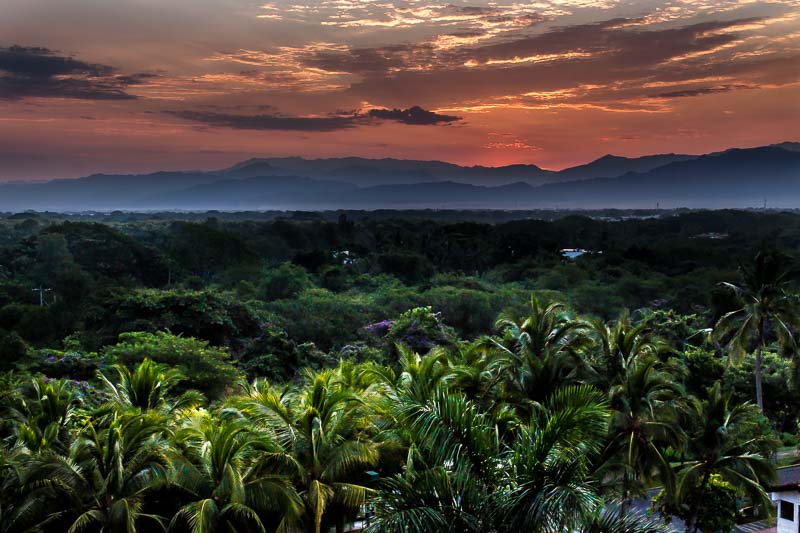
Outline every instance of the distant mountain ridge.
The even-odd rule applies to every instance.
[[[683,154],[661,154],[630,158],[607,154],[589,163],[565,169],[557,173],[564,180],[579,180],[595,178],[607,178],[616,177],[629,172],[646,172],[673,162],[696,159],[698,156]]]
[[[654,207],[657,203],[663,207],[758,207],[766,200],[768,205],[780,207],[800,207],[800,152],[773,145],[749,149],[731,149],[723,152],[705,155],[691,160],[673,162],[644,173],[631,172],[615,178],[607,178],[541,186],[538,190],[538,201],[560,201],[566,205],[576,198],[582,198],[579,204],[586,207],[612,205],[619,207]]]
[[[550,207],[590,208],[613,207],[752,207],[761,205],[766,197],[769,204],[781,207],[800,207],[800,143],[790,142],[757,148],[727,150],[707,155],[663,154],[633,158],[608,155],[586,164],[556,172],[529,165],[513,165],[505,167],[464,167],[445,162],[363,158],[305,159],[297,157],[251,159],[215,172],[160,172],[143,175],[93,175],[78,179],[31,183],[0,183],[0,211],[45,210],[192,210],[386,208],[483,208],[520,209]]]
[[[512,181],[523,181],[536,185],[548,182],[559,173],[542,169],[535,165],[513,165],[501,167],[485,167],[479,166],[467,167],[439,161],[402,160],[389,158],[379,159],[370,159],[354,157],[319,159],[306,159],[298,157],[287,158],[254,158],[240,163],[219,172],[225,175],[243,178],[248,177],[284,175],[299,175],[321,180],[344,181],[361,186],[388,185],[443,181],[453,181],[478,185],[503,185]]]

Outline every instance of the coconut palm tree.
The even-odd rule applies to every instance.
[[[221,419],[211,416],[207,411],[199,410],[188,417],[175,435],[175,442],[183,454],[173,462],[170,475],[173,484],[186,494],[191,501],[180,508],[170,523],[170,530],[186,525],[194,533],[210,532],[266,531],[266,524],[272,530],[290,523],[297,512],[299,501],[297,495],[286,479],[264,471],[260,466],[260,458],[276,452],[277,447],[263,434],[258,433],[243,419]]]
[[[407,469],[404,473],[383,481],[378,494],[370,501],[377,517],[365,528],[368,533],[405,533],[411,531],[434,531],[446,533],[462,533],[471,532],[478,533],[489,530],[486,523],[489,497],[485,486],[464,472],[452,472],[442,466],[418,469]]]
[[[170,393],[184,377],[178,369],[153,362],[150,358],[146,358],[132,370],[123,365],[113,365],[113,370],[117,374],[115,380],[98,371],[97,375],[103,384],[110,397],[109,406],[116,409],[137,409],[142,411],[153,410],[159,410],[167,414],[171,414],[181,409],[186,409],[201,406],[204,401],[202,394],[196,391],[187,391],[176,398],[171,397]]]
[[[42,453],[32,457],[28,467],[31,471],[28,482],[37,489],[31,496],[46,500],[50,510],[49,518],[72,533],[89,529],[133,533],[163,526],[161,517],[144,512],[146,494],[164,483],[171,455],[171,448],[165,437],[164,419],[156,413],[144,413],[114,414],[107,427],[95,427],[91,421],[82,429],[70,447],[68,454]]]
[[[660,344],[646,324],[642,323],[634,325],[631,320],[630,315],[626,310],[611,325],[599,319],[591,322],[591,333],[595,343],[593,353],[598,385],[601,389],[606,389],[618,382],[624,374],[624,363],[634,357],[643,357],[655,355],[661,350]]]
[[[281,452],[272,454],[265,461],[265,467],[274,474],[287,476],[298,492],[303,506],[301,517],[305,530],[320,533],[324,523],[333,523],[340,531],[343,527],[346,516],[355,513],[366,500],[370,490],[366,485],[365,471],[378,461],[378,447],[368,433],[370,426],[367,406],[360,396],[343,386],[334,370],[325,370],[317,373],[308,372],[304,385],[297,391],[276,390],[265,381],[257,381],[245,389],[247,395],[233,402],[244,415],[255,423],[258,428],[265,430],[280,447]],[[336,509],[336,513],[326,514],[331,509]]]
[[[580,533],[674,533],[676,530],[653,517],[641,514],[627,514],[623,512],[621,506],[606,506],[602,511],[590,519],[579,529]]]
[[[513,442],[503,442],[498,436],[495,417],[461,392],[441,388],[427,401],[420,403],[407,395],[398,406],[398,419],[412,439],[406,471],[384,482],[374,501],[377,518],[368,530],[389,532],[414,531],[563,531],[575,527],[597,510],[600,500],[594,490],[589,471],[591,457],[600,451],[607,426],[608,415],[602,394],[586,386],[563,389],[535,408],[531,421],[517,428]]]
[[[787,293],[787,287],[798,272],[791,263],[791,258],[781,253],[762,250],[756,256],[752,270],[740,264],[742,284],[722,283],[722,286],[730,290],[737,298],[740,308],[723,315],[714,326],[714,336],[717,340],[728,339],[729,354],[734,363],[739,363],[750,349],[755,345],[755,375],[756,399],[759,411],[763,413],[762,368],[762,352],[769,340],[776,339],[783,348],[789,350],[794,357],[797,347],[793,331],[800,326],[796,297]]]
[[[709,389],[708,399],[702,400],[693,397],[685,412],[683,425],[687,431],[686,450],[691,460],[684,464],[678,475],[678,482],[672,499],[687,504],[689,508],[688,530],[694,533],[698,530],[697,516],[698,502],[702,501],[711,476],[715,474],[747,493],[754,503],[766,506],[771,503],[763,487],[775,479],[775,469],[769,459],[760,453],[760,442],[770,437],[760,433],[757,420],[758,414],[751,404],[730,405],[730,395],[722,391],[719,382]]]
[[[13,431],[14,421],[12,410],[20,410],[23,402],[23,396],[22,392],[24,385],[28,380],[23,378],[18,372],[11,371],[0,372],[0,439],[4,439],[9,436]]]
[[[13,434],[10,442],[15,445],[22,445],[33,451],[51,449],[58,453],[65,453],[69,442],[69,427],[82,403],[74,386],[65,380],[55,380],[39,377],[31,381],[32,397],[19,399],[18,405],[8,409],[9,419],[13,420]]]
[[[10,449],[0,448],[0,532],[4,533],[31,532],[37,532],[49,521],[46,501],[39,495],[35,494],[34,488],[27,483],[28,471],[27,464],[31,454],[30,450],[23,447],[15,447]]]
[[[469,399],[494,403],[493,399],[496,399],[502,395],[500,386],[508,371],[509,358],[496,345],[490,338],[482,338],[472,342],[462,342],[450,347],[438,347],[433,350],[446,352],[449,369],[449,381],[456,387],[467,395]]]
[[[509,359],[507,388],[524,415],[528,415],[530,411],[530,402],[542,402],[552,393],[565,384],[576,381],[578,370],[584,365],[577,352],[589,344],[586,324],[572,319],[563,304],[555,302],[548,305],[542,305],[534,294],[531,299],[529,316],[520,321],[516,321],[509,317],[501,317],[497,322],[497,327],[503,334],[502,340],[494,342]]]
[[[496,484],[499,471],[493,464],[499,454],[499,441],[495,432],[490,414],[482,411],[476,402],[452,387],[451,380],[443,379],[422,397],[417,387],[403,386],[392,390],[386,409],[395,425],[394,430],[405,444],[407,453],[403,472],[383,481],[372,504],[379,519],[367,529],[371,531],[399,532],[406,531],[482,531],[489,528],[489,487]],[[437,354],[428,354],[426,358],[436,359]]]
[[[600,509],[601,501],[595,489],[591,475],[592,459],[599,455],[608,426],[608,410],[603,394],[588,386],[571,386],[558,390],[542,405],[536,408],[529,424],[522,426],[508,460],[509,468],[505,470],[504,484],[510,488],[502,497],[500,507],[503,512],[503,528],[507,531],[535,531],[550,532],[573,531]]]
[[[423,531],[476,532],[493,529],[491,495],[493,488],[500,484],[502,471],[497,463],[501,453],[501,443],[495,430],[491,414],[483,411],[477,403],[444,382],[431,393],[429,398],[418,399],[411,389],[399,390],[390,407],[399,432],[407,442],[408,450],[404,471],[384,481],[372,503],[378,518],[367,530],[386,532]]]
[[[399,362],[399,373],[390,368],[385,368],[376,375],[395,395],[400,391],[405,395],[411,395],[418,401],[423,401],[431,397],[438,388],[447,385],[452,379],[451,370],[446,351],[441,349],[434,349],[429,353],[422,356],[403,346],[398,344]]]
[[[632,355],[622,362],[621,374],[609,392],[609,400],[612,412],[608,441],[603,454],[604,460],[600,470],[605,476],[620,483],[623,512],[629,497],[642,491],[644,482],[657,475],[662,483],[669,486],[673,480],[668,458],[664,454],[665,448],[678,446],[681,436],[675,421],[676,400],[682,396],[682,388],[676,381],[674,374],[655,357],[644,355]]]

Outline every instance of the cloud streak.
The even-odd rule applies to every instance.
[[[135,99],[136,97],[126,92],[126,87],[140,83],[155,75],[142,73],[129,75],[117,75],[114,68],[105,65],[86,62],[67,56],[62,56],[47,48],[13,45],[8,47],[0,47],[0,99],[13,100],[31,97],[70,98],[94,100],[120,100]]]
[[[232,114],[220,112],[188,110],[180,111],[171,110],[166,113],[186,120],[233,129],[316,132],[330,132],[344,130],[362,126],[373,125],[388,121],[417,126],[430,126],[452,123],[461,120],[458,116],[439,114],[417,106],[406,109],[371,109],[365,113],[338,114],[320,117],[312,116],[285,116],[277,114],[258,114],[252,115]]]

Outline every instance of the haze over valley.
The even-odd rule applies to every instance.
[[[766,202],[773,207],[800,206],[800,143],[785,142],[777,145],[747,149],[733,149],[705,155],[668,154],[630,158],[609,155],[583,165],[556,171],[544,170],[534,165],[515,165],[500,167],[466,167],[441,162],[387,159],[339,158],[332,159],[274,158],[251,159],[222,170],[209,172],[162,172],[140,175],[94,175],[78,179],[41,182],[0,184],[0,210],[270,210],[451,208],[455,209],[614,208],[690,207],[695,208],[756,207]]]

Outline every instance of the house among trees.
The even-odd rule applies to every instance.
[[[784,468],[777,470],[778,480],[777,485],[769,489],[770,493],[770,498],[776,506],[777,526],[776,533],[797,533],[800,529],[800,465]]]

